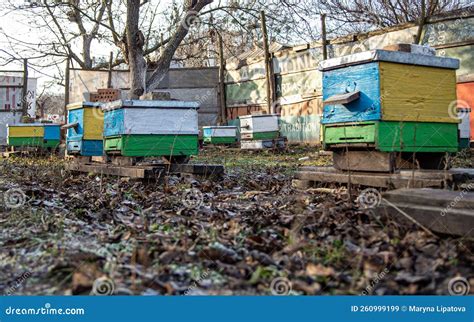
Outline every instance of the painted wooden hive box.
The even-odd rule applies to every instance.
[[[375,50],[331,59],[320,62],[319,68],[323,73],[323,124],[347,122],[374,121],[402,121],[459,123],[449,113],[449,105],[456,100],[456,78],[455,71],[459,66],[459,60],[435,56],[383,50]]]
[[[174,157],[198,155],[198,112],[199,104],[195,102],[154,100],[119,100],[104,105],[104,149],[107,154],[116,154],[131,157]]]
[[[327,60],[320,63],[319,69],[323,71],[323,143],[326,148],[335,148],[345,146],[360,147],[371,146],[381,151],[426,152],[455,152],[458,146],[458,126],[459,120],[450,110],[456,99],[456,80],[455,71],[459,66],[459,61],[455,59],[403,52],[380,50],[375,50]]]
[[[203,140],[205,143],[216,144],[234,144],[237,140],[237,126],[203,126]]]
[[[103,112],[101,108],[102,103],[94,102],[79,102],[70,104],[67,106],[68,114],[68,125],[70,125],[67,131],[67,152],[72,155],[91,156],[103,156]]]
[[[240,132],[242,140],[261,140],[274,139],[278,138],[280,134],[279,131],[278,115],[274,114],[263,114],[261,115],[248,115],[239,117],[240,121]]]
[[[416,122],[397,122],[393,121],[379,122],[369,122],[347,123],[324,125],[324,149],[335,149],[349,146],[355,148],[372,148],[384,152],[457,152],[459,147],[458,140],[458,125],[454,123]]]
[[[52,124],[34,123],[28,124],[24,124],[7,125],[7,143],[9,146],[22,147],[32,147],[49,148],[53,149],[58,147],[60,143],[60,124]]]

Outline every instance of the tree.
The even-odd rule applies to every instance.
[[[320,0],[319,5],[322,12],[326,12],[328,16],[337,27],[339,34],[343,33],[366,31],[369,29],[382,28],[410,22],[417,22],[421,19],[452,10],[461,8],[465,1],[461,0]]]
[[[168,71],[170,64],[175,52],[182,41],[188,33],[190,27],[197,18],[197,14],[206,6],[210,4],[214,0],[186,0],[184,3],[185,13],[181,19],[175,31],[169,39],[156,63],[156,67],[152,72],[149,78],[147,78],[147,64],[144,55],[143,45],[145,40],[143,34],[139,28],[140,4],[141,0],[127,0],[126,46],[122,46],[124,52],[124,56],[130,68],[130,77],[131,89],[129,95],[131,99],[139,97],[145,93],[151,91],[157,87]]]

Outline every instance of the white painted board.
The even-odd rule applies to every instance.
[[[174,109],[140,108],[124,108],[124,129],[126,134],[183,134],[198,135],[198,111],[195,109]]]
[[[210,137],[230,137],[235,138],[237,135],[237,127],[235,126],[219,126],[217,127],[203,127],[203,129],[208,128],[210,129]]]
[[[253,150],[268,149],[277,148],[281,149],[286,147],[286,143],[284,138],[278,138],[280,139],[272,140],[247,140],[241,141],[241,149],[244,150]]]
[[[460,132],[460,138],[470,138],[470,116],[471,110],[469,109],[462,109],[460,112],[458,108],[458,114],[461,119],[461,123],[457,124]]]
[[[240,121],[241,132],[242,134],[247,133],[253,133],[268,132],[279,131],[278,116],[273,114],[271,115],[253,115],[243,116],[239,117]]]

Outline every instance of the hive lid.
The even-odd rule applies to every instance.
[[[91,107],[102,107],[100,106],[104,103],[98,102],[92,102],[84,101],[82,102],[77,102],[71,103],[66,106],[67,110],[71,110],[75,109]]]
[[[381,50],[377,49],[377,50],[368,51],[325,60],[320,62],[318,68],[320,71],[324,71],[360,64],[376,61],[381,61],[399,63],[404,64],[426,66],[450,69],[459,69],[459,61],[458,59],[412,53],[396,51]]]
[[[204,126],[201,128],[206,129],[237,129],[237,126]]]
[[[249,115],[239,116],[239,119],[249,118],[264,117],[279,117],[279,114],[258,114],[254,115]]]
[[[47,126],[60,126],[60,124],[50,123],[19,123],[17,124],[8,124],[5,126],[10,127],[30,127]]]
[[[118,100],[109,103],[105,103],[102,107],[102,110],[106,111],[111,110],[123,108],[152,108],[175,109],[199,109],[199,103],[192,101],[166,100]]]

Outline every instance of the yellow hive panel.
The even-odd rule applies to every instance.
[[[430,67],[399,64],[395,63],[380,62],[380,81],[382,108],[382,120],[405,121],[437,122],[456,123],[460,122],[455,118],[450,116],[450,106],[455,108],[456,92],[456,81],[455,70],[449,69]]]
[[[41,126],[9,126],[8,129],[8,136],[13,138],[14,137],[43,137],[44,135],[44,128]]]
[[[84,108],[84,134],[83,138],[86,140],[102,140],[103,136],[103,118],[104,112],[99,108]]]

